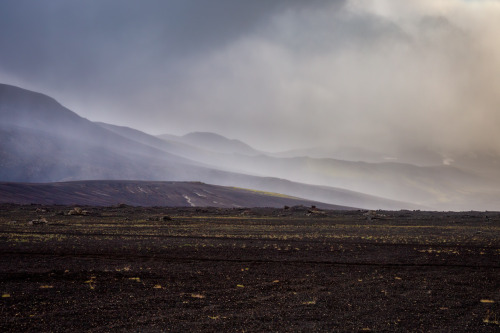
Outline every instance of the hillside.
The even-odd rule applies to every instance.
[[[0,90],[0,181],[19,182],[55,182],[81,180],[199,181],[222,186],[232,186],[279,193],[337,205],[373,209],[465,209],[495,210],[500,196],[498,189],[499,177],[491,177],[473,170],[446,165],[430,166],[421,166],[404,163],[369,163],[357,161],[346,161],[329,158],[293,157],[280,157],[258,151],[238,140],[231,140],[213,133],[194,133],[181,137],[169,135],[156,137],[132,128],[92,122],[79,116],[48,96],[19,88],[2,84]],[[491,166],[496,165],[497,160],[491,159]]]
[[[395,209],[417,207],[411,204],[358,193],[339,188],[314,186],[289,181],[280,177],[266,177],[258,176],[253,172],[240,172],[226,163],[224,157],[234,155],[217,153],[174,140],[165,141],[134,129],[93,122],[79,116],[48,96],[9,85],[0,84],[0,181],[19,182],[54,182],[84,180],[124,180],[167,181],[200,181],[211,184],[240,187],[301,197],[336,205],[355,207]],[[235,147],[246,147],[237,143]]]
[[[194,132],[181,136],[175,136],[167,134],[157,136],[160,138],[169,141],[174,141],[196,147],[215,153],[221,153],[230,154],[235,153],[249,155],[251,156],[263,154],[263,153],[253,148],[249,145],[239,140],[233,139],[229,139],[219,134],[207,132]]]
[[[243,207],[278,207],[303,205],[304,206],[314,206],[325,209],[335,209],[346,210],[351,208],[343,206],[326,204],[309,200],[274,193],[257,191],[231,187],[216,186],[197,182],[124,181],[83,181],[48,183],[0,183],[0,203],[31,204],[85,205],[98,206],[108,206],[122,204],[137,206],[199,207],[222,207],[226,208]]]
[[[347,189],[356,192],[394,200],[414,203],[413,207],[418,206],[441,210],[460,210],[464,209],[493,210],[499,209],[496,203],[500,197],[498,189],[500,185],[498,170],[494,167],[499,163],[493,158],[486,159],[487,163],[480,163],[484,160],[476,160],[476,165],[472,164],[473,159],[469,158],[468,164],[459,162],[449,165],[444,164],[436,158],[435,163],[428,164],[424,161],[431,161],[431,157],[422,159],[422,165],[399,162],[373,162],[342,160],[330,158],[315,158],[307,156],[294,156],[282,157],[271,154],[250,155],[243,153],[208,153],[197,147],[191,147],[178,154],[190,159],[216,166],[221,166],[229,171],[263,177],[280,177],[298,183]],[[488,166],[488,173],[477,166]]]

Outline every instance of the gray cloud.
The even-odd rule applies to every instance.
[[[500,49],[495,43],[500,27],[500,4],[496,1],[469,2],[457,0],[430,1],[364,0],[336,1],[187,1],[183,0],[159,1],[7,1],[0,3],[0,75],[11,83],[48,93],[76,112],[91,119],[136,127],[153,133],[172,132],[177,134],[197,130],[213,131],[244,140],[263,149],[274,149],[313,145],[358,145],[378,150],[387,150],[418,146],[431,146],[441,150],[498,149],[500,141],[495,125],[499,123]]]

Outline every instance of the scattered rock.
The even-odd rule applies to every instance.
[[[69,214],[67,215],[77,215],[84,216],[88,215],[88,211],[84,210],[83,210],[79,207],[75,207],[67,213]]]
[[[326,212],[323,211],[318,209],[314,206],[312,206],[313,208],[308,210],[307,214],[305,215],[310,216],[325,217],[327,216]]]
[[[28,222],[28,225],[45,225],[47,224],[47,220],[44,218],[38,218],[40,219],[35,219]]]
[[[371,210],[367,212],[362,215],[365,216],[368,222],[369,221],[377,219],[381,220],[383,219],[387,219],[387,215]]]

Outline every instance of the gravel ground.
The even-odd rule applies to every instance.
[[[220,332],[330,332],[335,331],[500,332],[500,214],[488,212],[447,213],[411,211],[386,212],[348,211],[322,211],[314,208],[294,207],[286,209],[146,208],[125,206],[113,207],[82,207],[1,205],[0,213],[0,331],[5,332],[139,332],[187,331]]]

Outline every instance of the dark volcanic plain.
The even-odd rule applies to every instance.
[[[253,332],[406,331],[421,332],[498,332],[500,328],[500,214],[489,212],[438,213],[414,211],[377,212],[355,211],[323,211],[302,207],[283,209],[259,208],[249,209],[133,207],[122,205],[114,207],[85,207],[67,214],[74,207],[27,205],[0,205],[0,332],[78,331],[95,332],[131,331],[152,332],[162,331]]]

